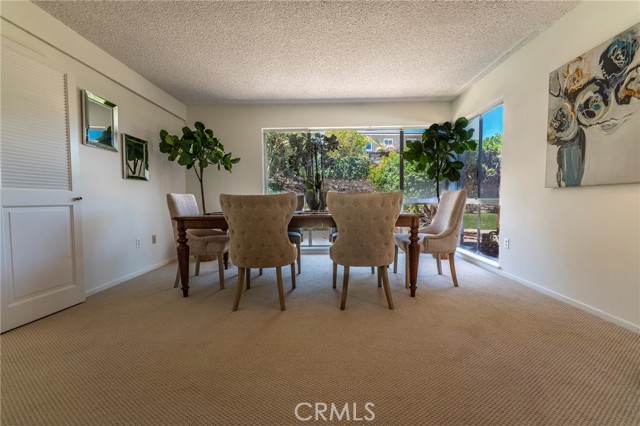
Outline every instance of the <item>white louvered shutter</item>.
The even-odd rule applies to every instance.
[[[1,143],[1,152],[2,188],[22,188],[70,190],[71,181],[70,170],[68,118],[69,111],[66,74],[42,63],[35,59],[16,52],[9,48],[5,48],[2,54],[0,107],[1,125],[0,131]]]

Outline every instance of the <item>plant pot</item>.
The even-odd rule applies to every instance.
[[[322,203],[320,191],[316,190],[305,190],[305,200],[310,210],[315,211],[321,210],[322,206],[321,205]]]

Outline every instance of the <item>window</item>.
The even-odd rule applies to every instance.
[[[402,155],[405,140],[419,140],[424,129],[334,129],[264,130],[266,170],[266,193],[289,191],[301,193],[305,190],[304,181],[307,171],[299,158],[295,158],[296,148],[291,144],[296,138],[315,137],[319,135],[329,136],[336,135],[338,142],[337,149],[327,153],[323,161],[322,176],[325,188],[329,190],[360,191],[385,191],[404,190],[407,198],[432,198],[435,194],[434,185],[421,173],[417,173],[411,164],[403,164]],[[400,141],[399,150],[393,141]]]
[[[500,208],[499,195],[500,186],[503,122],[503,104],[471,119],[468,127],[475,129],[474,136],[478,143],[477,150],[466,152],[463,157],[465,163],[460,181],[456,183],[456,187],[466,189],[468,198],[464,218],[463,228],[461,232],[460,247],[490,258],[498,259],[499,255]]]
[[[307,170],[302,161],[295,161],[295,148],[291,141],[314,137],[336,135],[338,142],[338,147],[320,160],[324,166],[321,171],[325,189],[358,192],[379,191],[383,192],[404,190],[404,211],[420,213],[424,223],[429,223],[435,214],[437,202],[434,182],[426,177],[425,172],[417,172],[414,165],[403,162],[404,141],[421,140],[424,128],[406,129],[395,128],[385,129],[324,129],[264,130],[266,193],[289,192],[304,193]],[[448,189],[465,188],[469,194],[464,216],[464,223],[460,238],[460,247],[488,257],[497,259],[499,255],[499,226],[500,210],[499,199],[502,139],[502,119],[503,107],[501,105],[470,120],[469,127],[475,129],[474,136],[479,143],[476,151],[464,153],[465,167],[461,170],[462,177],[457,183],[441,182],[441,188]],[[310,229],[305,231],[304,246],[321,246],[329,244],[329,232],[325,229]]]
[[[414,166],[403,162],[402,158],[405,136],[411,139],[419,139],[425,128],[409,129],[393,128],[389,129],[328,129],[264,130],[266,185],[266,193],[288,192],[305,193],[305,179],[308,173],[306,165],[296,154],[304,144],[299,144],[301,139],[336,135],[338,142],[338,147],[317,160],[324,165],[321,171],[324,189],[357,192],[404,190],[406,211],[426,211],[422,204],[433,203],[435,195],[435,184],[427,178],[425,173],[415,171]],[[327,231],[317,229],[305,234],[303,246],[320,246],[329,244]],[[399,146],[394,145],[394,141],[399,141]]]

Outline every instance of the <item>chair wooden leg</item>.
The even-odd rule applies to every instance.
[[[177,288],[180,282],[180,270],[178,266],[174,283],[174,288]]]
[[[296,281],[295,274],[296,276],[295,267],[295,260],[291,265],[291,274],[292,288],[295,289],[296,287]]]
[[[246,273],[245,271],[246,277],[246,288],[249,289],[251,288],[251,270],[250,268],[246,268]]]
[[[283,284],[282,275],[282,271],[281,267],[276,267],[277,282],[279,298],[280,303],[281,311],[286,311],[285,302]]]
[[[379,265],[377,268],[377,281],[378,287],[382,287],[382,277],[381,268]]]
[[[296,244],[298,253],[297,259],[298,269],[298,274],[301,274],[301,247],[300,243],[299,243]]]
[[[437,265],[438,275],[442,275],[442,273],[441,258],[439,254],[434,255],[436,256]]]
[[[399,249],[397,245],[394,248],[394,262],[393,273],[397,273],[398,265],[398,253]]]
[[[263,274],[263,268],[259,268],[259,276],[262,276]]]
[[[383,279],[384,289],[389,309],[393,310],[394,306],[392,297],[389,284],[388,271],[388,266],[383,266],[382,268],[381,266],[381,271]]]
[[[235,298],[233,307],[232,311],[237,311],[238,309],[242,291],[243,289],[245,272],[245,268],[242,268],[238,267],[238,280],[237,282]]]
[[[225,288],[224,277],[224,260],[222,255],[219,255],[218,258],[219,279],[219,285],[221,290]]]
[[[333,262],[333,288],[336,289],[337,277],[337,263]]]
[[[229,251],[225,252],[223,256],[224,262],[224,269],[227,270],[228,270],[229,264]]]
[[[344,310],[346,306],[347,294],[348,290],[349,274],[349,266],[344,266],[343,281],[343,285],[340,310]]]
[[[455,253],[450,253],[449,256],[449,261],[452,278],[454,285],[454,287],[458,287],[458,284],[454,261]]]
[[[199,276],[200,268],[200,256],[196,256],[195,274],[195,276]]]
[[[374,274],[375,272],[375,267],[372,266],[371,269],[371,274]]]
[[[405,252],[405,287],[408,288],[410,287],[410,266],[408,248]]]

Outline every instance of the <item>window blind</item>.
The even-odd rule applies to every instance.
[[[25,55],[4,46],[1,53],[1,89],[0,93],[1,119],[0,135],[1,139],[0,149],[2,172],[2,188],[70,189],[70,174],[67,83],[66,74]]]

